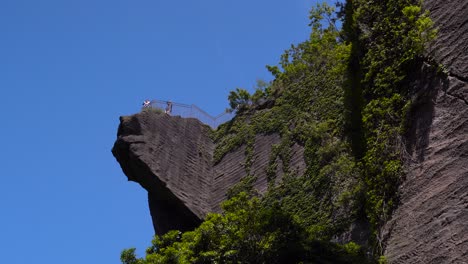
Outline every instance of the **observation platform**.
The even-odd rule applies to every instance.
[[[217,116],[213,116],[209,114],[197,106],[193,104],[189,105],[190,104],[175,103],[177,102],[158,100],[151,100],[149,105],[147,107],[160,110],[166,112],[169,104],[171,104],[170,111],[169,111],[171,116],[180,116],[186,118],[195,118],[214,129],[215,129],[221,124],[230,121],[234,117],[235,113],[225,111]]]

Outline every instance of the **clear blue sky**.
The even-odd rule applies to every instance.
[[[308,36],[308,10],[316,2],[312,0],[240,0],[236,1],[204,0],[163,1],[147,0],[0,0],[0,110],[2,114],[0,136],[2,143],[0,154],[0,247],[1,263],[15,264],[20,263],[80,263],[118,263],[121,249],[137,246],[140,256],[151,242],[153,232],[145,191],[135,183],[129,183],[111,153],[120,116],[139,112],[142,101],[147,98],[169,100],[182,103],[194,103],[214,115],[226,109],[228,92],[237,87],[252,89],[257,79],[271,80],[264,65],[277,63],[282,52],[292,44],[305,40]]]

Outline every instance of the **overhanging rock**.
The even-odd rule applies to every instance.
[[[219,204],[226,198],[226,194],[230,187],[239,182],[247,174],[244,167],[245,153],[243,145],[229,153],[217,164],[213,165],[213,152],[216,146],[210,137],[211,129],[196,119],[175,117],[149,110],[131,116],[121,117],[117,140],[114,145],[112,152],[121,166],[128,179],[138,183],[148,191],[148,199],[154,227],[157,234],[163,234],[172,229],[184,231],[194,229],[209,212],[220,212]],[[253,163],[250,171],[257,177],[255,188],[262,192],[266,191],[268,185],[266,171],[269,161],[268,157],[272,146],[280,142],[280,137],[274,133],[270,135],[257,135],[255,139]],[[301,174],[304,170],[305,166],[302,146],[294,145],[292,149],[292,160],[289,168]],[[277,175],[281,178],[282,170],[278,168]]]

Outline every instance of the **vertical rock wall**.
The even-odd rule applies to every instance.
[[[408,137],[408,152],[409,156],[407,176],[401,188],[401,203],[386,227],[385,232],[387,243],[385,254],[392,263],[468,263],[468,82],[468,1],[446,1],[426,0],[425,5],[439,30],[439,34],[430,51],[436,62],[442,64],[448,71],[448,76],[436,73],[434,68],[424,67],[418,74],[415,86],[415,106],[412,112],[412,125]]]

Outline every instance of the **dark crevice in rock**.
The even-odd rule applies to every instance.
[[[460,81],[468,84],[468,78],[455,74],[451,72],[450,72],[448,76],[451,77],[458,79]]]
[[[453,94],[449,92],[446,93],[446,94],[454,98],[458,99],[462,101],[467,105],[468,105],[468,101],[464,98],[456,94]]]
[[[450,73],[448,76],[448,80],[449,79],[451,84],[449,88],[446,90],[446,94],[452,97],[462,101],[464,104],[468,105],[468,79]]]

